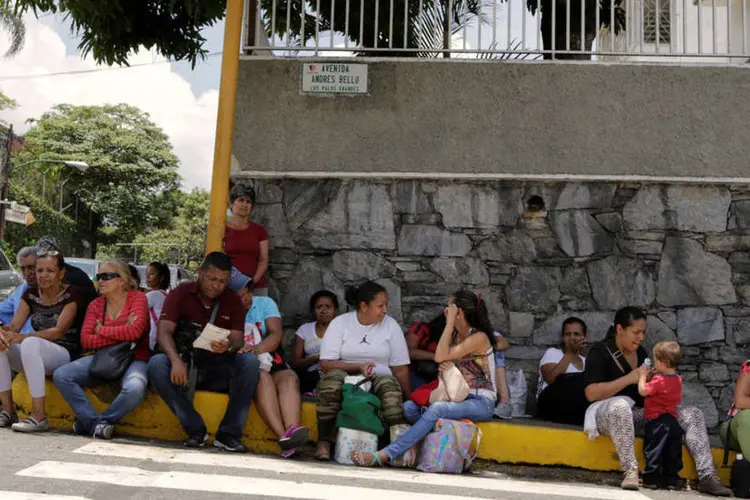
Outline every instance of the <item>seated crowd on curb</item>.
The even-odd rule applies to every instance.
[[[147,267],[148,293],[143,293],[127,264],[119,261],[103,262],[96,277],[98,292],[85,273],[65,263],[62,247],[53,237],[44,236],[35,247],[24,248],[16,256],[25,281],[0,306],[0,426],[27,433],[48,430],[45,408],[45,379],[50,375],[76,416],[73,431],[78,434],[110,440],[116,424],[140,405],[150,384],[177,417],[187,437],[185,447],[201,448],[210,440],[206,424],[192,404],[196,389],[228,393],[228,404],[212,445],[231,452],[246,452],[242,439],[251,403],[277,438],[284,458],[296,456],[311,437],[308,429],[300,424],[302,395],[316,397],[318,437],[315,459],[330,461],[350,378],[358,376],[368,381],[381,407],[385,427],[412,425],[378,450],[351,452],[351,462],[359,466],[410,465],[407,452],[432,432],[439,420],[480,422],[512,415],[503,351],[511,346],[489,322],[488,307],[482,295],[462,288],[448,298],[443,313],[429,322],[413,325],[406,333],[388,313],[389,294],[381,285],[369,281],[345,294],[350,311],[341,314],[337,295],[324,289],[311,296],[308,308],[314,320],[298,327],[289,359],[284,356],[281,314],[275,302],[267,296],[268,240],[266,229],[249,220],[255,196],[251,188],[235,185],[230,195],[232,215],[223,252],[208,253],[198,271],[197,281],[182,283],[169,291],[169,267],[157,262]],[[681,382],[675,370],[680,355],[677,343],[659,343],[652,354],[656,366],[650,369],[650,354],[641,345],[646,333],[646,313],[637,307],[619,309],[605,340],[588,347],[586,322],[574,316],[563,321],[560,347],[547,349],[540,362],[537,398],[541,419],[584,426],[585,433],[612,437],[624,474],[623,489],[639,489],[635,434],[646,430],[647,472],[643,486],[674,488],[682,465],[676,451],[684,439],[696,463],[700,491],[722,497],[732,493],[718,481],[702,411],[695,407],[681,405]],[[749,453],[750,368],[747,362],[737,384],[733,420],[722,429],[734,448]],[[19,422],[11,393],[12,371],[25,374],[32,403],[28,417]],[[83,389],[110,382],[119,383],[120,391],[105,411],[96,412]],[[467,389],[462,399],[431,399],[450,374]]]

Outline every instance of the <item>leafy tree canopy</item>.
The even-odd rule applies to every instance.
[[[198,58],[206,57],[205,39],[201,34],[202,29],[224,18],[226,2],[219,0],[0,0],[0,13],[4,10],[20,16],[30,10],[38,16],[47,13],[63,13],[71,22],[72,33],[82,36],[79,48],[85,56],[91,52],[98,63],[127,65],[128,55],[138,50],[141,45],[173,60],[189,60],[194,66]]]
[[[43,181],[54,187],[47,192],[62,189],[67,196],[60,203],[77,204],[92,214],[89,224],[91,231],[90,237],[96,241],[98,229],[108,226],[110,238],[128,242],[136,235],[161,224],[173,211],[179,179],[177,172],[178,161],[166,134],[152,122],[147,114],[130,105],[78,106],[61,104],[41,116],[27,133],[25,147],[14,159],[14,165],[38,159],[83,161],[91,166],[83,174],[70,167],[50,164],[34,164],[11,172],[11,177],[27,187],[31,185],[39,186]]]

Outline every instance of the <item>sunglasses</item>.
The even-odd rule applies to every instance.
[[[106,272],[104,273],[100,273],[96,275],[96,280],[99,281],[108,281],[116,278],[120,278],[120,275],[117,273]]]
[[[56,257],[60,255],[60,252],[55,250],[38,250],[36,255],[39,257],[44,257],[48,256],[52,257]]]

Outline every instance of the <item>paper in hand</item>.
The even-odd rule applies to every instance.
[[[212,351],[211,342],[219,342],[228,339],[230,334],[230,330],[218,327],[210,323],[207,323],[199,337],[194,342],[192,347],[202,349],[209,351]]]

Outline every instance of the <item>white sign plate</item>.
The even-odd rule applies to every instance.
[[[28,207],[20,205],[13,204],[5,208],[5,215],[6,221],[18,223],[26,225],[31,225],[34,221],[33,215]]]
[[[368,94],[368,66],[364,64],[357,64],[322,62],[302,63],[302,93],[325,94]]]

